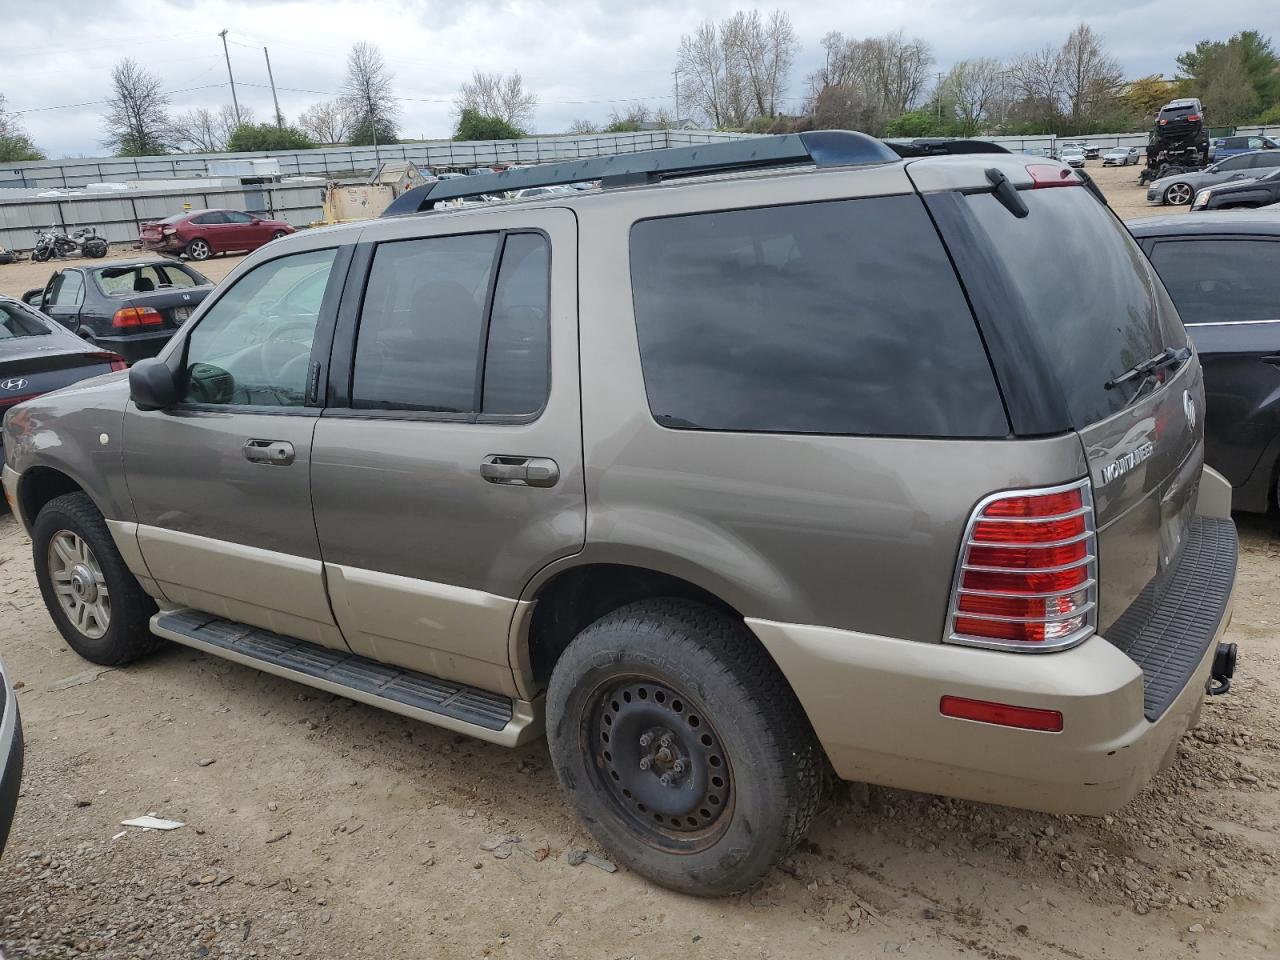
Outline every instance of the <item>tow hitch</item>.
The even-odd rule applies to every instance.
[[[1216,650],[1211,670],[1211,677],[1207,687],[1207,693],[1212,696],[1217,696],[1225,694],[1230,690],[1231,682],[1235,670],[1237,658],[1237,645],[1233,643],[1220,643]]]

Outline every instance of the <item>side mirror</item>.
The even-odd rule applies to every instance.
[[[254,217],[250,220],[252,225],[259,225],[263,222],[259,217]]]
[[[148,358],[135,363],[129,370],[130,395],[137,408],[145,411],[166,409],[176,404],[180,398],[174,375],[164,362],[156,358]]]

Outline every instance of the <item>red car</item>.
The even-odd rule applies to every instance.
[[[264,219],[244,212],[222,209],[185,211],[155,223],[143,224],[140,233],[140,242],[143,248],[163,253],[187,255],[191,260],[202,261],[216,253],[251,251],[277,238],[296,231],[285,221]]]

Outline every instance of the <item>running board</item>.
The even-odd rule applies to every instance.
[[[285,636],[190,609],[158,612],[149,623],[155,635],[294,681],[503,746],[517,746],[542,733],[542,700],[530,701],[517,700]]]

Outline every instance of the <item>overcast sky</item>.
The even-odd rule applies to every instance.
[[[719,19],[744,6],[725,0],[652,0],[642,3],[596,0],[200,0],[0,0],[0,88],[12,111],[104,100],[111,65],[132,55],[164,79],[175,111],[230,102],[219,30],[227,28],[238,95],[265,121],[273,115],[262,46],[267,44],[283,110],[288,118],[340,89],[347,49],[359,39],[378,43],[395,74],[395,92],[402,100],[401,136],[438,138],[450,135],[452,97],[473,68],[520,71],[540,100],[535,128],[542,133],[564,130],[576,117],[603,123],[612,109],[637,98],[655,107],[672,105],[672,70],[680,37],[704,18]],[[819,38],[830,29],[864,37],[902,28],[932,44],[939,70],[973,55],[1005,58],[1061,39],[1082,19],[1099,31],[1130,77],[1162,72],[1171,77],[1176,55],[1205,37],[1224,38],[1242,29],[1275,28],[1275,0],[1166,0],[1141,3],[1101,0],[1052,5],[1041,0],[814,0],[780,4],[792,17],[801,46],[791,85],[797,108],[804,76],[820,59]],[[103,105],[25,112],[21,118],[33,139],[52,157],[101,155]]]

